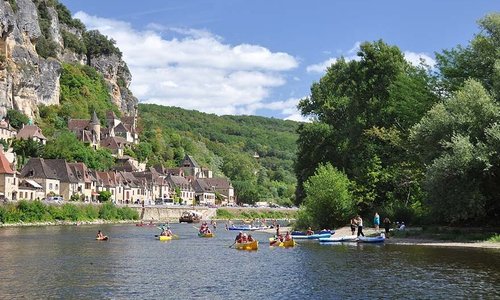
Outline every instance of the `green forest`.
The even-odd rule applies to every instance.
[[[479,33],[472,37],[469,44],[436,53],[437,64],[433,66],[422,65],[415,67],[406,61],[400,49],[381,40],[361,44],[356,60],[339,59],[329,67],[325,75],[311,86],[311,95],[300,102],[299,107],[303,115],[312,117],[314,122],[299,125],[297,161],[295,168],[297,179],[296,203],[301,205],[299,224],[313,224],[319,228],[344,224],[354,215],[372,216],[377,212],[392,219],[406,222],[463,225],[479,225],[498,224],[500,207],[500,14],[490,14],[479,20]]]

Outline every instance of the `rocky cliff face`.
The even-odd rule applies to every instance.
[[[58,13],[51,1],[41,0],[0,0],[0,118],[5,116],[7,109],[16,108],[31,117],[36,116],[39,104],[51,105],[59,104],[60,86],[59,81],[62,69],[62,62],[84,64],[85,56],[65,47],[62,35],[62,29],[81,37],[83,31],[59,22]],[[125,62],[115,55],[103,55],[92,59],[92,66],[102,73],[108,85],[112,101],[127,115],[132,113],[137,104],[137,99],[127,90],[131,80],[131,76]],[[48,58],[43,58],[37,51],[37,43],[41,39],[47,39],[55,51]],[[45,9],[43,18],[41,19],[40,2]]]

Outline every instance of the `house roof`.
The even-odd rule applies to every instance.
[[[89,124],[90,124],[89,120],[79,119],[70,119],[68,122],[68,129],[71,131],[80,131],[88,128]]]
[[[211,187],[213,186],[217,189],[227,189],[232,188],[231,182],[226,178],[205,178],[201,179],[197,179],[204,182],[209,186]]]
[[[56,172],[47,165],[43,158],[31,158],[21,171],[20,177],[40,178],[53,179],[58,179]]]
[[[135,117],[133,116],[125,116],[121,118],[122,123],[124,123],[126,125],[133,127],[133,126],[135,122]]]
[[[41,129],[38,126],[34,125],[25,125],[24,127],[20,129],[17,135],[17,138],[22,139],[29,139],[35,137],[42,140],[46,140],[46,138],[42,133]]]
[[[199,168],[199,166],[195,159],[191,156],[190,155],[186,155],[183,162],[183,166],[185,167],[189,166],[187,164],[191,167]]]
[[[193,181],[193,186],[194,190],[198,193],[204,193],[209,192],[213,193],[214,192],[212,188],[204,181],[199,179]]]
[[[118,119],[118,118],[115,113],[116,112],[109,110],[111,111],[107,111],[106,114],[106,118],[107,120],[114,119]]]
[[[117,132],[129,132],[129,131],[125,126],[123,123],[119,123],[118,125],[114,127],[114,131]]]
[[[15,173],[12,169],[4,153],[0,149],[0,174],[13,174]]]
[[[170,175],[166,178],[168,178],[169,182],[173,183],[176,186],[180,186],[185,187],[183,186],[188,186],[190,185],[189,181],[185,178],[181,176]]]
[[[90,176],[90,172],[89,171],[84,163],[78,162],[80,163],[70,163],[68,164],[71,169],[71,170],[79,182],[91,183],[92,179]]]
[[[90,123],[91,124],[100,124],[100,120],[98,118],[95,110],[94,109]]]
[[[121,149],[126,145],[129,144],[126,139],[125,139],[121,137],[109,137],[105,139],[100,141],[100,146],[114,150]]]
[[[68,163],[63,159],[45,159],[45,163],[51,168],[54,170],[57,175],[59,180],[62,182],[77,183],[78,181],[77,177],[75,176],[71,170]]]

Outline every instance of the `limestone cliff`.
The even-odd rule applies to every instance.
[[[0,117],[5,116],[7,109],[13,108],[21,111],[31,117],[36,116],[39,104],[51,105],[59,104],[60,88],[59,81],[62,69],[62,63],[75,63],[82,64],[87,62],[85,52],[72,45],[65,45],[66,39],[73,44],[83,43],[84,26],[79,22],[72,19],[67,9],[56,1],[52,0],[0,0]],[[122,111],[125,115],[132,114],[137,104],[137,100],[128,89],[131,79],[131,75],[125,62],[117,54],[95,53],[90,65],[102,73],[108,85],[111,99]]]

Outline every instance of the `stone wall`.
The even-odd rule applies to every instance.
[[[210,219],[216,215],[216,208],[196,208],[194,209],[191,207],[138,207],[134,209],[136,209],[144,221],[174,221],[178,221],[183,212],[189,210],[193,210],[203,215],[203,219]]]

